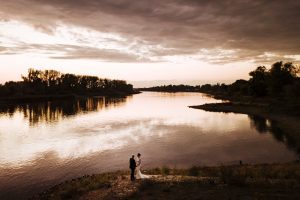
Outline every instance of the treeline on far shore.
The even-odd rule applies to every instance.
[[[131,84],[127,84],[125,80],[116,80],[104,79],[94,76],[88,76],[71,74],[67,73],[68,74],[61,73],[55,70],[36,70],[32,68],[28,70],[28,74],[22,77],[23,80],[18,82],[10,81],[4,84],[0,84],[0,98],[16,98],[42,96],[56,96],[72,94],[73,95],[94,95],[113,96],[126,95],[134,93],[133,87]]]
[[[299,67],[298,68],[290,62],[284,63],[280,61],[273,64],[269,70],[264,66],[259,66],[253,71],[249,73],[251,79],[247,80],[240,79],[231,84],[207,84],[194,86],[184,85],[168,85],[145,88],[139,90],[146,91],[176,92],[201,92],[208,93],[216,95],[221,95],[230,97],[235,96],[262,97],[300,97],[300,86]]]

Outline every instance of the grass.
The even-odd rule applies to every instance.
[[[135,193],[127,197],[127,199],[299,199],[300,195],[300,173],[299,162],[283,164],[247,165],[218,166],[212,167],[194,167],[187,169],[169,169],[170,174],[175,175],[179,175],[177,179],[159,181],[154,179],[143,181]],[[160,171],[162,172],[165,170],[165,166]],[[185,177],[187,176],[193,177],[190,179]]]
[[[66,199],[78,199],[84,194],[90,191],[91,191],[103,188],[110,188],[111,186],[111,182],[116,179],[119,173],[117,172],[115,173],[110,173],[94,175],[88,175],[75,179],[70,180],[55,186],[47,190],[33,198],[34,199],[49,199],[53,200]]]
[[[266,179],[289,179],[294,178],[300,180],[300,162],[298,161],[282,164],[264,164],[252,165],[248,164],[240,165],[218,166],[194,166],[190,168],[186,169],[181,169],[164,167],[147,170],[147,173],[152,174],[159,175],[176,175],[184,176],[207,177],[217,177],[221,178],[225,176],[228,177],[241,176],[245,176],[257,179],[265,178]]]
[[[151,169],[147,170],[147,174],[155,175],[151,179],[141,180],[132,183],[129,179],[129,172],[124,171],[86,176],[64,182],[53,187],[34,197],[33,199],[49,199],[53,200],[64,199],[225,199],[255,198],[258,199],[300,199],[300,162],[291,162],[293,163],[278,164],[242,165],[220,166],[214,166],[210,167],[202,166],[195,166],[188,169],[181,169],[164,167]]]
[[[178,183],[174,182],[157,182],[151,180],[143,183],[141,187],[137,191],[137,192],[127,197],[126,199],[153,199],[157,200],[172,199],[176,200],[187,199],[191,200],[202,199],[268,199],[299,199],[300,196],[298,191],[296,190],[300,188],[283,188],[279,186],[267,187],[248,187],[226,186],[216,184],[206,183],[202,181],[197,180],[197,181],[188,180],[183,182]]]
[[[170,175],[170,168],[169,168],[165,166],[161,168],[161,174],[164,175]]]

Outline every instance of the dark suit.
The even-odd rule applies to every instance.
[[[135,180],[135,175],[134,177],[135,174],[136,162],[134,158],[130,158],[129,162],[130,164],[129,168],[131,169],[131,179],[132,181]]]

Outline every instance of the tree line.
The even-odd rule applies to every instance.
[[[165,92],[199,92],[201,87],[200,85],[198,86],[194,86],[179,84],[181,85],[168,85],[158,86],[146,88],[141,88],[140,90],[146,91],[150,91]]]
[[[228,85],[224,84],[208,85],[204,85],[200,88],[203,92],[207,92],[218,93],[228,95],[238,95],[260,97],[300,97],[300,78],[298,77],[299,69],[294,65],[290,62],[284,63],[280,61],[275,63],[268,69],[264,66],[259,66],[253,71],[249,72],[250,78],[249,80],[242,80],[244,79],[237,80],[233,83]]]
[[[22,81],[14,82],[16,81],[9,81],[4,84],[0,84],[0,97],[14,97],[30,95],[56,95],[65,94],[88,95],[124,95],[133,93],[133,87],[131,84],[127,84],[125,80],[116,80],[104,79],[94,76],[90,76],[70,74],[69,73],[65,74],[55,70],[38,70],[30,68],[27,75],[23,76],[22,74]]]
[[[242,96],[265,97],[300,97],[300,87],[299,68],[290,62],[283,63],[282,61],[274,63],[268,70],[265,66],[259,66],[253,71],[249,73],[251,79],[247,80],[240,79],[231,84],[207,84],[194,86],[182,85],[169,85],[159,86],[147,88],[143,88],[142,90],[149,91],[174,92],[202,92],[227,96]]]

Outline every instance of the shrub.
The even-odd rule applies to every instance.
[[[170,173],[170,168],[166,167],[165,165],[163,168],[162,166],[161,173],[163,175],[169,175]]]
[[[194,166],[195,167],[193,167],[189,169],[188,170],[188,175],[191,176],[199,176],[199,168]]]

